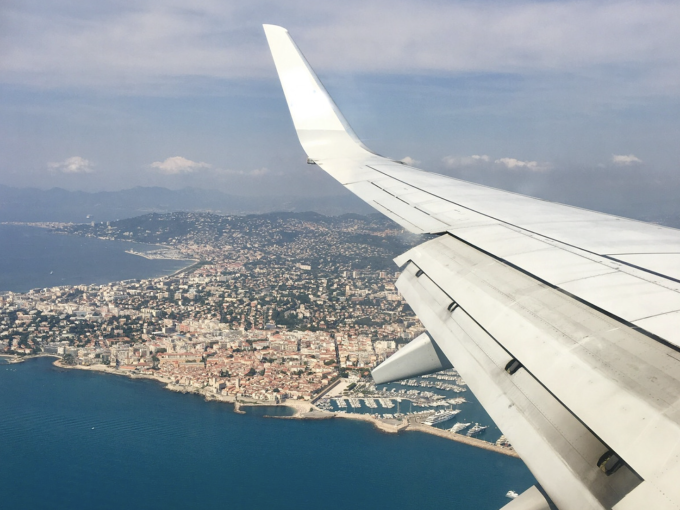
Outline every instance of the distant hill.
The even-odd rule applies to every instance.
[[[272,212],[299,212],[310,211],[333,216],[350,213],[371,214],[374,210],[348,191],[332,196],[308,197],[267,196],[249,197],[232,195],[220,191],[192,188],[175,190],[159,187],[138,187],[119,191],[89,193],[55,188],[47,190],[32,188],[17,188],[0,185],[0,221],[19,221],[23,222],[54,221],[77,223],[111,221],[139,216],[151,213],[194,212],[206,212],[220,214],[256,214]],[[680,173],[664,173],[645,168],[578,168],[568,171],[518,172],[496,169],[497,164],[491,169],[461,169],[454,177],[548,200],[673,227],[680,228]]]
[[[33,188],[17,188],[0,185],[0,221],[20,221],[27,222],[48,221],[71,222],[111,221],[151,213],[164,213],[181,211],[210,212],[221,214],[248,214],[281,211],[297,212],[302,211],[312,211],[327,215],[353,213],[366,214],[375,211],[351,193],[333,196],[313,197],[252,197],[236,196],[218,191],[192,188],[175,190],[159,187],[137,187],[120,191],[91,193],[79,191],[70,191],[59,188],[44,190]]]
[[[238,232],[241,240],[245,242],[252,238],[258,238],[258,242],[280,244],[291,242],[297,239],[300,231],[308,232],[317,228],[346,232],[346,237],[362,243],[367,235],[376,238],[368,243],[383,246],[393,241],[372,234],[377,231],[381,233],[390,228],[401,228],[384,215],[377,213],[367,215],[349,214],[329,216],[309,211],[307,212],[276,212],[260,214],[236,215],[222,215],[198,212],[151,213],[122,220],[68,225],[56,230],[60,232],[108,239],[123,240],[154,244],[191,241],[201,244],[211,244],[222,238],[230,232]],[[395,243],[402,245],[409,238],[409,234],[396,237]],[[236,242],[231,237],[228,243]],[[387,257],[391,265],[391,257]]]

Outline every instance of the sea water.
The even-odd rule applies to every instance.
[[[31,289],[67,285],[92,284],[102,284],[127,279],[148,278],[170,274],[190,264],[190,261],[172,260],[151,260],[127,253],[126,250],[145,251],[150,247],[142,244],[120,241],[110,241],[78,236],[56,234],[47,229],[17,225],[0,225],[0,292],[4,291],[25,292]]]
[[[167,391],[158,383],[93,372],[55,368],[48,357],[17,364],[0,364],[0,506],[4,509],[200,509],[420,509],[424,508],[497,510],[509,501],[504,495],[510,489],[521,492],[536,482],[520,460],[419,432],[383,433],[367,423],[339,419],[306,421],[263,417],[267,410],[237,415],[230,404],[204,401],[200,396]]]

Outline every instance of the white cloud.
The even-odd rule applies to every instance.
[[[79,156],[73,156],[61,162],[52,162],[48,163],[48,168],[54,171],[69,174],[91,173],[94,171],[92,162]]]
[[[442,159],[445,166],[449,168],[456,168],[475,165],[483,163],[488,163],[490,160],[489,156],[485,155],[473,155],[471,156],[465,156],[461,157],[455,156],[447,156]]]
[[[544,164],[540,164],[535,161],[524,161],[513,158],[504,157],[496,160],[495,159],[494,163],[502,165],[509,169],[526,169],[534,171],[539,171],[544,170],[548,167]]]
[[[168,175],[175,175],[193,173],[203,169],[211,171],[211,175],[216,176],[220,175],[227,176],[254,177],[260,177],[271,173],[269,169],[265,167],[257,168],[250,170],[241,170],[216,168],[212,165],[204,162],[196,162],[180,156],[170,157],[162,161],[152,163],[150,167]]]
[[[492,164],[499,165],[509,169],[525,169],[535,171],[542,171],[548,169],[549,165],[545,163],[540,163],[536,161],[524,161],[513,158],[505,157],[493,160],[487,155],[472,155],[470,156],[448,156],[442,159],[445,166],[452,169],[458,168],[469,167],[484,165],[488,166]]]
[[[175,175],[185,173],[191,173],[203,168],[211,168],[210,164],[202,162],[195,162],[180,156],[173,157],[170,157],[161,162],[155,162],[150,165],[153,168],[158,170],[163,173],[170,175]]]
[[[87,9],[74,9],[71,0],[39,0],[35,2],[18,2],[3,13],[3,57],[0,63],[0,75],[5,82],[55,87],[141,88],[151,92],[180,78],[237,79],[247,77],[272,77],[272,65],[259,22],[274,13],[277,22],[288,27],[315,67],[340,72],[398,73],[451,72],[533,73],[537,71],[581,73],[586,76],[603,66],[616,67],[652,80],[669,92],[680,83],[680,30],[680,3],[674,0],[646,2],[588,0],[540,3],[534,0],[471,2],[371,1],[326,2],[255,0],[246,3],[194,0],[189,7],[184,0],[108,0]]]
[[[418,165],[422,162],[411,157],[407,156],[400,160],[400,161],[410,166],[416,166]]]
[[[250,170],[219,169],[216,170],[216,172],[223,175],[227,175],[249,177],[259,177],[273,173],[267,168],[263,167]],[[276,173],[276,175],[281,175],[280,173]]]
[[[631,153],[630,155],[612,155],[611,162],[616,165],[626,166],[634,164],[639,164],[643,161]]]
[[[255,169],[254,169],[250,171],[245,174],[254,177],[258,177],[266,175],[266,174],[270,173],[268,169],[264,167],[263,168]]]

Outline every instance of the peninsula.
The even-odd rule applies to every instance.
[[[175,391],[199,393],[206,398],[242,405],[283,405],[295,408],[294,418],[316,419],[333,417],[369,420],[385,431],[418,430],[513,455],[511,447],[501,440],[498,445],[426,424],[433,415],[465,405],[465,384],[455,371],[387,387],[375,387],[370,381],[369,370],[423,331],[421,324],[395,290],[392,258],[417,240],[383,218],[352,216],[332,218],[314,214],[273,214],[243,217],[227,217],[207,214],[179,213],[167,215],[152,215],[105,224],[56,226],[56,232],[160,244],[157,254],[201,261],[173,276],[96,285],[35,289],[25,294],[7,293],[0,295],[0,353],[21,357],[50,354],[59,357],[58,365],[153,379]]]

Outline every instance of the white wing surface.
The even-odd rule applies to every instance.
[[[372,153],[357,138],[285,29],[265,24],[266,35],[301,144],[310,159],[356,195],[410,231],[438,235],[395,259],[403,271],[396,285],[428,330],[429,336],[419,337],[372,372],[379,383],[454,365],[540,483],[511,503],[515,509],[680,509],[680,231],[669,228],[539,200],[430,173]]]

